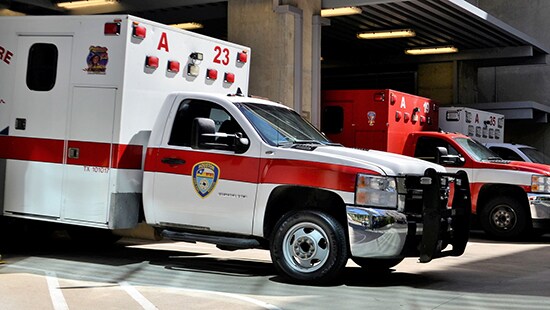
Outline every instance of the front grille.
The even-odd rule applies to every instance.
[[[416,219],[421,218],[423,211],[423,185],[421,185],[420,180],[423,176],[406,176],[398,179],[398,192],[405,196],[405,203],[403,212],[408,216]],[[449,184],[452,184],[452,178],[447,176],[440,176],[440,208],[446,208],[449,194]]]

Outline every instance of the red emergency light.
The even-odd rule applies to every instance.
[[[404,122],[408,122],[410,118],[410,114],[407,112],[405,112],[403,116],[404,120]]]
[[[243,52],[238,52],[237,55],[237,62],[242,63],[246,63],[247,61],[247,54],[244,50]]]
[[[155,69],[158,68],[159,64],[159,58],[155,56],[146,56],[146,61],[145,63],[146,67]]]
[[[104,34],[107,35],[118,35],[120,34],[121,26],[120,22],[108,22],[110,23],[105,23],[104,28]]]
[[[143,39],[146,37],[146,28],[142,26],[141,27],[138,23],[134,22],[133,27],[132,35],[136,38]]]
[[[396,103],[397,99],[395,94],[394,93],[390,93],[390,104],[392,105]]]
[[[218,74],[217,70],[213,69],[207,69],[207,73],[206,78],[212,80],[216,80],[218,76]]]
[[[235,75],[232,73],[226,72],[224,75],[224,82],[229,83],[234,83],[235,79]]]
[[[426,117],[424,116],[420,116],[420,122],[421,124],[425,124],[426,122]]]
[[[180,70],[180,62],[172,60],[169,60],[168,63],[167,69],[169,72],[178,73]]]
[[[403,117],[402,112],[398,111],[396,111],[395,117],[396,121],[399,121],[402,117],[402,115]]]
[[[379,93],[374,93],[374,98],[373,98],[375,102],[383,102],[385,100],[385,96],[384,92],[377,92]]]

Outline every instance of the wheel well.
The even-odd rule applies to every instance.
[[[347,227],[346,212],[345,205],[340,196],[333,192],[316,188],[296,186],[280,186],[274,190],[269,197],[264,218],[263,232],[266,239],[269,239],[276,223],[281,219],[283,215],[291,211],[308,210],[317,210],[322,211],[331,216],[341,223],[343,227]]]
[[[489,201],[495,197],[504,196],[509,197],[516,200],[520,203],[523,208],[527,209],[528,203],[527,196],[525,192],[519,187],[510,185],[496,184],[491,185],[487,185],[483,186],[479,193],[476,213],[480,214],[482,209]]]

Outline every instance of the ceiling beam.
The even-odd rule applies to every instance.
[[[346,1],[338,0],[322,0],[322,7],[323,9],[340,7],[353,6],[366,6],[376,4],[391,3],[402,2],[406,0],[344,0]]]

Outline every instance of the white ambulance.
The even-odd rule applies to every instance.
[[[465,107],[439,107],[439,125],[443,131],[462,133],[483,144],[488,143],[503,143],[504,127],[504,115],[496,113]]]
[[[466,173],[447,174],[442,166],[395,154],[349,149],[333,144],[295,112],[283,105],[241,95],[247,93],[250,51],[245,47],[179,30],[130,16],[0,17],[0,44],[3,61],[0,65],[0,189],[4,190],[0,205],[4,216],[108,229],[131,228],[142,222],[152,225],[166,237],[176,240],[210,242],[223,249],[258,248],[270,249],[273,261],[280,272],[294,280],[320,282],[335,278],[350,258],[362,266],[388,268],[413,255],[428,263],[433,258],[463,254],[468,239],[469,189]],[[446,207],[450,188],[454,190],[452,208]]]

